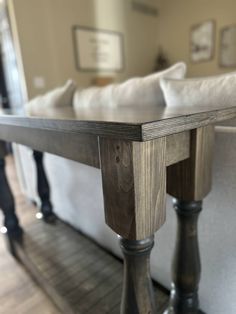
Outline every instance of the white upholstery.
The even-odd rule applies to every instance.
[[[41,95],[35,98],[28,102],[25,106],[26,112],[32,115],[36,115],[41,112],[42,112],[46,109],[51,108],[56,108],[67,107],[72,105],[72,99],[76,88],[76,84],[71,80],[68,80],[64,86],[60,87],[57,88],[43,95]]]
[[[209,105],[217,107],[217,105],[221,105],[226,102],[228,104],[234,106],[236,102],[236,72],[225,74],[222,75],[209,77],[188,79],[179,80],[175,79],[162,79],[160,84],[164,94],[165,99],[167,106],[171,107],[182,106],[202,106]]]
[[[75,93],[73,101],[73,105],[75,109],[85,107],[100,107],[105,104],[108,106],[121,106],[133,104],[136,105],[154,104],[155,105],[164,105],[164,101],[163,94],[160,87],[160,79],[165,77],[166,78],[174,78],[179,79],[184,78],[186,71],[186,67],[185,63],[179,62],[168,69],[145,77],[139,78],[132,78],[121,84],[112,84],[105,87],[95,87],[89,88],[82,90],[78,89]]]

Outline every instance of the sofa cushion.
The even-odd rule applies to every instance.
[[[217,105],[222,105],[223,103],[227,103],[227,106],[234,106],[236,102],[236,71],[228,74],[202,78],[184,79],[179,80],[175,79],[169,79],[163,78],[160,84],[163,91],[166,103],[168,107],[185,106],[204,106],[208,105],[217,107]]]
[[[151,104],[158,105],[164,105],[164,99],[163,94],[160,87],[160,79],[164,77],[167,78],[173,78],[180,79],[184,77],[186,72],[186,67],[185,63],[180,62],[171,67],[164,71],[158,72],[145,77],[139,78],[133,78],[128,80],[123,83],[119,84],[115,84],[109,85],[105,87],[95,87],[89,88],[82,90],[78,89],[75,93],[73,101],[73,105],[75,109],[85,107],[100,107],[103,105],[115,107],[114,106],[132,105],[130,104],[139,105]]]
[[[76,89],[76,85],[72,80],[68,80],[65,85],[64,85],[53,90],[43,95],[40,95],[37,97],[28,102],[25,106],[27,113],[28,113],[32,115],[36,114],[35,115],[44,110],[50,108],[59,108],[63,107],[72,106],[72,101],[73,95]]]

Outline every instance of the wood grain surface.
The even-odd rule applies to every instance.
[[[187,131],[183,132],[167,136],[166,139],[166,166],[169,166],[183,160],[188,158],[190,155],[190,131]]]
[[[211,176],[212,168],[213,151],[214,139],[214,128],[211,124],[209,126],[196,129],[196,130],[191,131],[190,154],[190,158],[168,167],[167,172],[167,192],[171,195],[181,200],[190,201],[196,201],[201,200],[210,192],[211,186],[212,174]]]
[[[63,157],[76,161],[98,168],[100,166],[98,150],[98,141],[96,136],[89,135],[55,131],[50,131],[46,129],[29,129],[25,127],[21,127],[11,126],[9,132],[9,129],[5,127],[0,125],[0,138],[10,142],[14,142],[25,145],[35,150],[54,154]],[[0,149],[1,151],[1,144]]]
[[[145,141],[201,127],[218,122],[235,118],[236,116],[236,107],[227,107],[227,104],[221,104],[213,106],[209,106],[205,105],[193,107],[189,106],[181,106],[174,108],[155,106],[151,106],[145,104],[142,106],[122,106],[112,108],[108,106],[87,108],[81,108],[75,111],[71,108],[58,109],[45,111],[33,117],[28,117],[24,115],[4,114],[7,112],[0,112],[0,138],[7,139],[2,137],[3,132],[6,138],[7,131],[11,136],[12,142],[16,133],[21,132],[21,128],[26,128],[30,133],[32,129],[39,130],[47,130],[49,133],[54,132],[84,134],[135,141]]]
[[[29,133],[29,130],[25,128],[21,128],[13,133],[9,133],[7,130],[3,130],[0,136],[8,141],[13,141],[30,147],[39,151],[51,153],[72,160],[94,167],[100,168],[99,152],[98,145],[98,137],[91,135],[70,133],[52,132],[45,130],[38,130],[32,129]],[[168,166],[181,160],[188,158],[189,154],[189,131],[188,131],[166,136],[166,165]],[[0,140],[0,155],[4,156],[6,154],[5,143]],[[19,128],[13,126],[11,130]]]
[[[102,171],[103,188],[106,223],[118,234],[127,239],[139,240],[147,237],[155,233],[165,221],[165,204],[166,182],[166,167],[165,163],[166,143],[166,138],[159,139],[142,143],[103,139],[100,140],[101,167]]]

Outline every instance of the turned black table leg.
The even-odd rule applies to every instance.
[[[175,199],[174,202],[174,208],[176,211],[178,223],[175,251],[172,268],[172,285],[170,305],[168,313],[189,314],[203,313],[198,310],[199,306],[198,293],[198,287],[200,279],[201,266],[200,261],[200,257],[198,241],[198,234],[197,225],[199,213],[202,209],[202,201],[183,201]]]
[[[213,126],[208,126],[191,131],[190,142],[190,154],[189,158],[176,164],[170,166],[167,170],[167,192],[175,198],[174,205],[177,214],[178,224],[176,246],[173,261],[172,276],[172,287],[170,305],[167,313],[172,314],[190,314],[203,313],[199,310],[198,289],[201,269],[200,256],[198,242],[197,223],[199,214],[202,208],[202,201],[206,195],[210,192],[211,186],[211,175],[214,137],[214,131]]]
[[[153,288],[152,282],[150,274],[150,254],[154,244],[154,239],[152,237],[142,240],[137,241],[124,239],[120,237],[120,244],[122,251],[124,255],[124,269],[123,290],[121,304],[121,314],[125,314],[156,313],[156,309]]]
[[[37,188],[39,197],[41,201],[41,212],[45,221],[54,221],[55,217],[50,199],[50,190],[49,185],[45,171],[43,163],[43,153],[38,151],[33,151],[33,156],[35,161],[37,173]]]
[[[6,176],[5,167],[5,159],[0,157],[0,207],[2,210],[4,214],[4,226],[6,227],[8,236],[11,238],[15,238],[17,239],[21,238],[22,234],[22,228],[20,227],[18,219],[15,212],[15,205],[13,196]]]

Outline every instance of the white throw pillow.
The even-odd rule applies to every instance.
[[[108,106],[115,106],[132,105],[130,104],[139,105],[143,105],[147,104],[152,105],[164,105],[164,99],[163,94],[160,87],[160,79],[165,77],[166,78],[174,78],[179,79],[184,78],[186,71],[186,67],[185,63],[180,62],[171,67],[164,71],[158,72],[145,77],[139,78],[133,78],[128,80],[123,83],[119,84],[112,84],[102,88],[94,87],[82,90],[77,90],[74,95],[73,104],[74,108],[93,107],[99,107],[103,105]]]
[[[161,87],[163,91],[165,98],[166,104],[168,107],[185,106],[204,106],[209,105],[217,107],[217,105],[227,104],[227,106],[235,106],[236,102],[236,71],[231,73],[225,74],[217,76],[198,78],[177,80],[173,79],[165,79],[165,78],[161,80]]]
[[[49,108],[60,108],[70,106],[72,106],[72,101],[74,93],[76,89],[76,85],[72,80],[68,80],[64,86],[60,87],[57,88],[43,95],[41,95],[35,98],[30,101],[25,105],[26,111],[28,113],[32,115],[36,114],[45,110]]]

